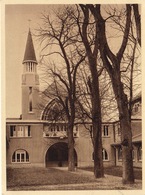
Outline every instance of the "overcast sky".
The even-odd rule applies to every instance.
[[[5,14],[5,40],[6,62],[6,117],[19,117],[21,113],[21,77],[23,72],[23,67],[22,63],[24,55],[26,43],[29,27],[30,26],[32,34],[33,34],[35,28],[36,29],[41,23],[41,13],[47,12],[48,13],[53,9],[57,9],[59,5],[50,5],[44,4],[46,5],[35,4],[23,5],[25,4],[15,5],[17,4],[13,5],[8,4],[10,5],[6,5]],[[33,37],[33,41],[37,59],[39,62],[39,58],[40,48],[38,42],[35,37]],[[114,45],[115,47],[116,45],[116,41]],[[28,21],[31,20],[31,22]]]
[[[21,113],[21,77],[23,69],[22,70],[23,66],[22,63],[24,55],[27,37],[29,26],[29,21],[27,20],[31,20],[30,25],[30,27],[33,34],[34,30],[34,29],[38,27],[38,26],[41,22],[40,17],[43,12],[48,10],[53,7],[54,9],[54,6],[42,5],[36,5],[38,4],[33,5],[29,4],[31,5],[6,5],[5,14],[5,38],[6,60],[6,117],[18,117]],[[38,42],[36,42],[36,38],[34,37],[33,36],[33,41],[37,59],[39,62],[39,51]]]

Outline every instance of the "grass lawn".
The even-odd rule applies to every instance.
[[[111,166],[113,167],[105,167],[104,169],[104,173],[108,175],[119,176],[117,177],[122,177],[122,167],[119,167],[115,166],[117,167]],[[135,179],[140,179],[141,181],[142,177],[142,169],[140,168],[134,168],[134,175]],[[93,167],[84,167],[86,168],[81,168],[85,170],[86,170],[94,172],[93,171]]]
[[[10,187],[15,186],[19,186],[26,185],[24,186],[35,185],[48,185],[67,184],[73,184],[91,182],[95,182],[94,177],[88,178],[88,176],[75,174],[72,172],[71,172],[60,170],[53,168],[13,168],[15,169],[9,168],[11,169],[7,169],[7,186]]]
[[[98,179],[94,178],[93,172],[88,171],[80,169],[79,169],[75,172],[68,172],[67,169],[43,168],[10,168],[8,169],[7,170],[7,190],[17,191],[22,190],[54,190],[106,190],[117,189],[115,190],[128,189],[141,189],[142,187],[142,182],[138,181],[134,184],[123,185],[122,182],[121,177],[119,177],[107,175],[103,178]],[[105,173],[108,169],[109,168],[106,169],[105,167]]]

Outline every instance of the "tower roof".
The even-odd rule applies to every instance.
[[[37,63],[35,52],[33,43],[32,36],[30,30],[29,28],[29,30],[27,40],[25,52],[24,56],[23,63],[32,61],[33,62]]]

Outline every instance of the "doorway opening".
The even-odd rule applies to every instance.
[[[68,165],[68,144],[63,142],[58,142],[60,143],[56,143],[51,146],[47,151],[45,159],[46,165],[46,167],[67,167]],[[77,166],[77,155],[75,150],[74,150],[75,166]]]

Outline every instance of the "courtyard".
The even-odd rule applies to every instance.
[[[121,167],[115,167],[105,168],[104,173],[105,171],[105,175],[104,178],[96,179],[94,177],[93,172],[93,168],[87,168],[79,169],[79,168],[74,172],[68,172],[66,167],[57,167],[55,168],[8,168],[7,171],[7,190],[10,191],[24,191],[55,190],[141,190],[142,188],[142,170],[140,169],[134,169],[135,177],[135,184],[130,184],[124,185],[122,184],[121,171]]]

